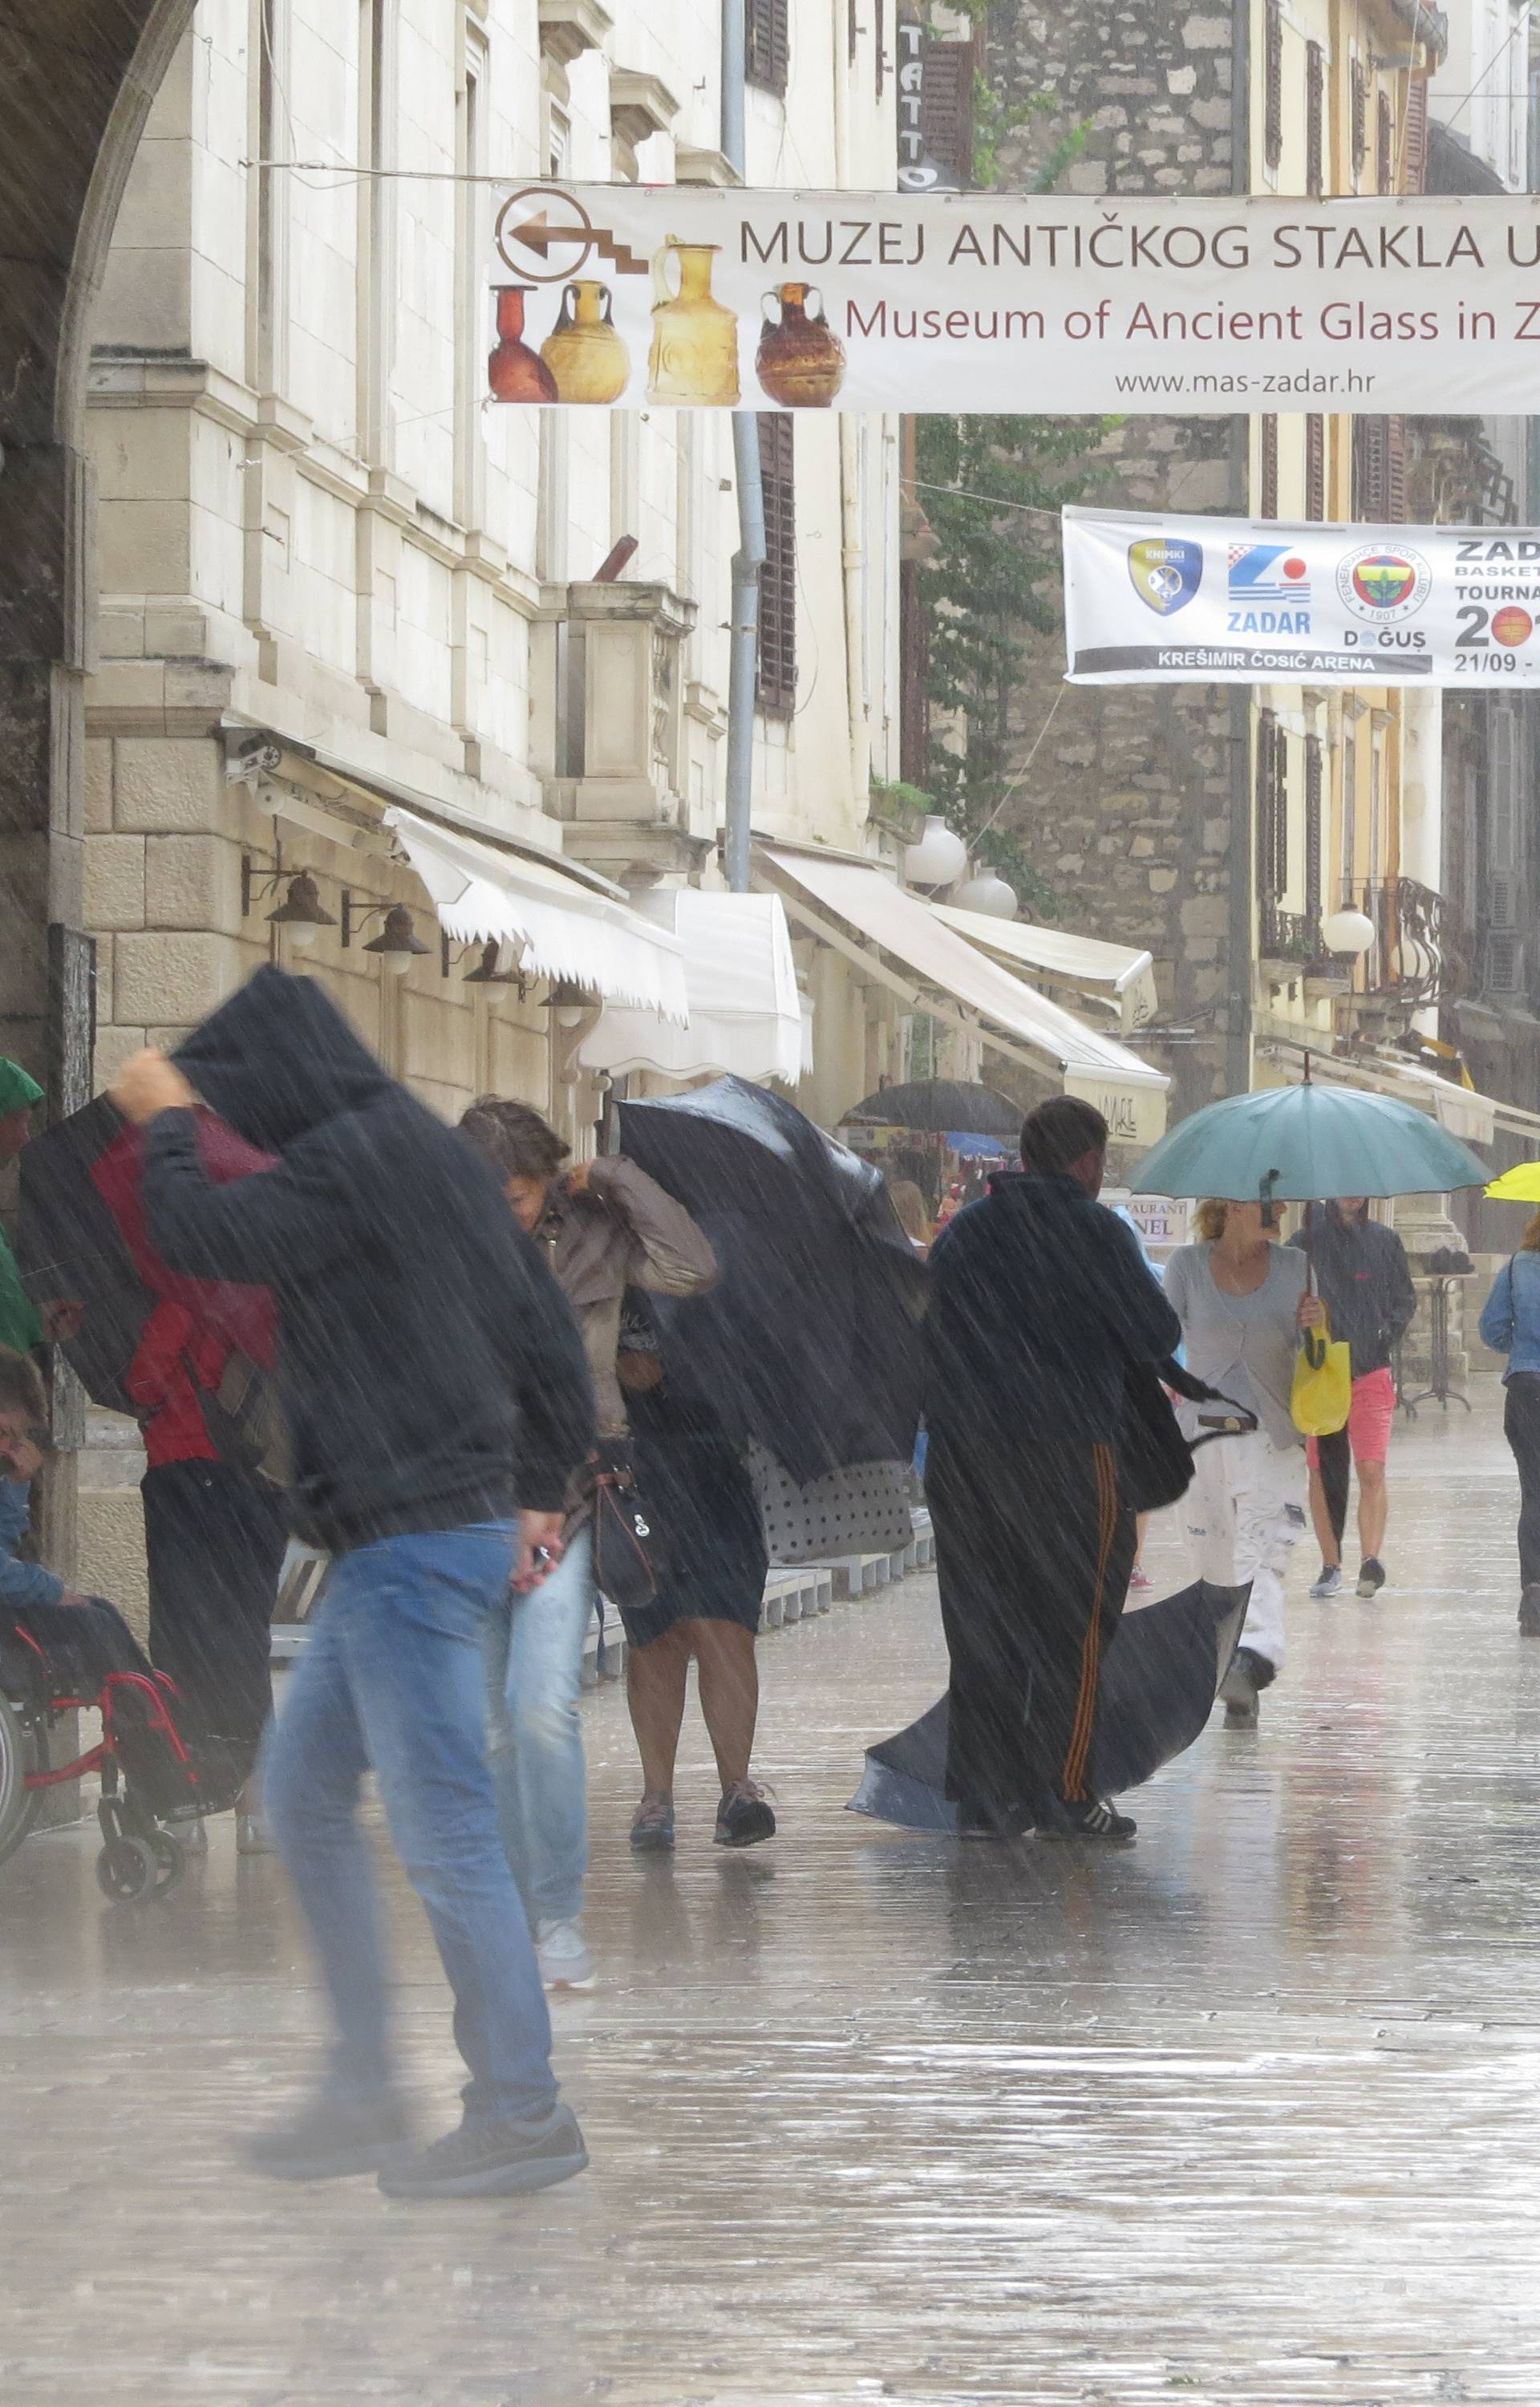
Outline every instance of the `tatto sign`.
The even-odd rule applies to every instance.
[[[916,191],[869,194],[718,191],[712,188],[540,185],[497,188],[490,263],[488,391],[499,400],[550,406],[1193,414],[1283,411],[1531,413],[1540,410],[1540,200],[1528,195],[1326,202],[1238,198],[1108,201]],[[906,63],[918,146],[918,56]]]
[[[1540,682],[1540,529],[1296,524],[1067,509],[1063,513],[1067,677],[1083,683],[1297,682],[1317,686],[1433,685],[1487,689]]]

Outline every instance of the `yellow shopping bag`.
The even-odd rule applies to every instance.
[[[1332,1341],[1327,1318],[1317,1329],[1306,1331],[1294,1369],[1291,1402],[1293,1423],[1304,1433],[1318,1437],[1335,1433],[1348,1425],[1351,1404],[1352,1384],[1350,1346],[1345,1341]]]

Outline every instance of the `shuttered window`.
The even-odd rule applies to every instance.
[[[1259,516],[1275,520],[1279,514],[1279,426],[1276,415],[1264,414],[1260,420],[1260,477]]]
[[[786,716],[795,710],[797,677],[796,646],[797,597],[795,493],[795,428],[790,414],[760,413],[757,419],[766,535],[766,560],[760,573],[757,666],[757,699],[761,709]]]
[[[972,185],[976,50],[972,41],[925,40],[922,54],[920,132],[924,149],[955,189],[966,190]]]
[[[1312,198],[1322,198],[1325,189],[1325,63],[1322,46],[1312,40],[1307,48],[1306,125],[1307,159],[1307,194]]]
[[[1323,416],[1314,413],[1307,415],[1305,428],[1305,458],[1306,516],[1312,520],[1325,520],[1327,514],[1326,483],[1326,421]]]
[[[1421,193],[1426,188],[1429,112],[1428,106],[1428,79],[1421,76],[1412,76],[1408,81],[1403,148],[1404,151],[1402,189],[1408,192]]]
[[[1353,58],[1350,71],[1351,162],[1355,184],[1362,177],[1368,157],[1368,89],[1366,69],[1361,59]]]
[[[1393,115],[1388,95],[1381,92],[1377,102],[1376,156],[1377,190],[1381,195],[1392,192],[1394,181],[1394,125]]]
[[[1259,899],[1265,904],[1278,904],[1288,890],[1288,829],[1287,740],[1272,710],[1263,710],[1258,717],[1255,801],[1257,841],[1257,874]]]
[[[1313,937],[1318,932],[1322,902],[1322,838],[1323,754],[1321,739],[1313,734],[1305,740],[1305,915]]]
[[[1355,416],[1353,422],[1353,515],[1357,519],[1378,522],[1402,522],[1406,514],[1406,421],[1402,416]]]
[[[790,0],[744,0],[745,47],[745,71],[748,81],[783,97],[786,90],[789,73],[789,30]]]
[[[1283,36],[1281,0],[1265,0],[1264,70],[1264,118],[1265,163],[1270,170],[1276,171],[1281,162],[1283,142],[1282,66]]]

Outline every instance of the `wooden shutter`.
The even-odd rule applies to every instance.
[[[920,126],[923,149],[959,191],[971,187],[974,130],[975,50],[972,41],[926,40],[923,48]]]
[[[1351,162],[1355,184],[1362,176],[1368,155],[1367,112],[1368,99],[1367,71],[1362,60],[1355,57],[1351,62],[1350,79]]]
[[[1378,95],[1376,133],[1376,167],[1377,190],[1381,194],[1391,193],[1394,184],[1394,120],[1389,96],[1382,92]]]
[[[1305,756],[1306,778],[1305,802],[1305,915],[1313,938],[1318,940],[1322,897],[1322,829],[1323,756],[1321,738],[1311,735],[1306,738]]]
[[[1320,413],[1307,414],[1305,431],[1305,450],[1306,516],[1312,520],[1325,520],[1327,514],[1326,483],[1326,420]]]
[[[795,710],[797,677],[796,645],[797,596],[794,420],[787,413],[759,413],[757,420],[765,519],[767,557],[760,573],[757,666],[757,698],[761,709],[788,716]]]
[[[1277,415],[1265,414],[1261,418],[1260,439],[1260,517],[1275,519],[1279,516],[1279,425]]]
[[[1276,171],[1281,162],[1283,135],[1282,67],[1283,35],[1281,0],[1264,0],[1264,115],[1265,161],[1269,169]]]
[[[1287,742],[1273,712],[1266,708],[1258,715],[1255,798],[1257,838],[1257,871],[1259,897],[1264,905],[1279,904],[1288,889]]]
[[[789,32],[790,0],[745,0],[745,71],[748,81],[784,97],[789,77]]]
[[[1307,48],[1306,130],[1307,147],[1307,192],[1308,197],[1318,199],[1323,196],[1325,186],[1325,64],[1323,46],[1312,40]]]
[[[1404,130],[1402,188],[1406,192],[1420,193],[1425,191],[1428,155],[1429,95],[1428,78],[1424,76],[1413,75],[1408,78],[1406,107]]]
[[[1355,519],[1383,521],[1390,516],[1389,481],[1389,420],[1383,416],[1357,415],[1353,419],[1352,492],[1352,513]]]

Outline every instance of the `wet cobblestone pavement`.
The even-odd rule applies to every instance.
[[[1304,1545],[1291,1576],[1291,1663],[1254,1735],[1219,1726],[1138,1799],[1136,1848],[994,1851],[882,1830],[843,1814],[865,1745],[933,1698],[944,1660],[928,1575],[765,1643],[762,1772],[775,1786],[784,1835],[742,1857],[710,1845],[714,1794],[698,1727],[689,1738],[676,1860],[636,1864],[624,1840],[636,1784],[622,1698],[605,1689],[586,1706],[596,1834],[591,1924],[604,1987],[556,2006],[559,2067],[595,2159],[584,2180],[530,2203],[401,2206],[360,2182],[291,2193],[233,2168],[228,2134],[270,2114],[304,2079],[318,2011],[276,1863],[235,1860],[228,1819],[177,1895],[147,1911],[102,1907],[89,1829],[35,1838],[0,1877],[0,2053],[4,2151],[0,2397],[10,2407],[92,2397],[123,2407],[536,2406],[603,2399],[629,2407],[854,2407],[866,2400],[1032,2402],[1032,2407],[1540,2400],[1540,1644],[1516,1636],[1511,1466],[1491,1410],[1399,1436],[1384,1600],[1312,1603]],[[413,2074],[446,2121],[457,2076],[438,1970],[410,1896],[398,1892],[397,1930]],[[1185,1576],[1174,1542],[1151,1550],[1159,1590]]]

